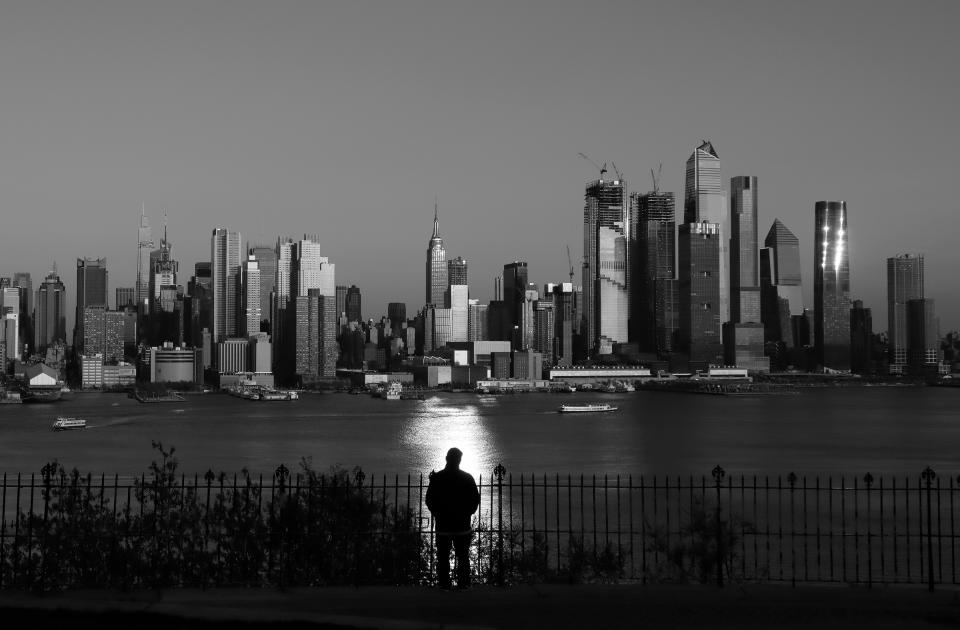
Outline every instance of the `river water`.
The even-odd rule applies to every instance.
[[[335,464],[361,467],[369,474],[420,474],[443,466],[443,455],[451,445],[464,450],[463,468],[486,477],[499,462],[512,474],[707,475],[718,464],[732,475],[863,475],[916,475],[930,465],[942,476],[960,473],[960,388],[861,387],[808,389],[792,395],[730,397],[662,392],[611,394],[524,394],[504,396],[442,393],[420,401],[390,401],[344,394],[306,395],[293,402],[254,402],[216,394],[191,396],[177,403],[143,404],[119,394],[77,393],[56,404],[0,405],[0,473],[34,473],[52,459],[85,472],[127,475],[143,473],[156,455],[152,441],[175,447],[181,472],[194,473],[247,470],[268,475],[281,463],[296,471],[302,458],[310,458],[315,468],[322,471]],[[557,414],[560,403],[606,402],[618,407],[617,412],[598,414]],[[86,431],[51,432],[50,426],[58,415],[82,417],[89,421]]]

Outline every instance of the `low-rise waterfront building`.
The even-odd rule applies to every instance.
[[[149,357],[150,369],[150,382],[193,382],[199,384],[203,382],[203,361],[202,350],[183,346],[178,346],[168,343],[160,347],[154,347],[150,349]]]

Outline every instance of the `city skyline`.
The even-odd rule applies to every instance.
[[[227,21],[210,5],[189,12],[186,5],[129,7],[119,3],[36,6],[14,3],[0,26],[0,69],[7,136],[0,160],[3,216],[18,219],[0,242],[0,276],[26,270],[39,283],[53,263],[67,270],[77,258],[107,258],[112,288],[135,285],[133,238],[143,203],[155,232],[165,211],[173,255],[186,270],[206,259],[211,228],[225,226],[252,244],[273,242],[279,234],[319,232],[323,254],[338,264],[340,282],[361,287],[367,316],[385,315],[387,302],[404,302],[414,311],[422,288],[423,241],[435,194],[444,207],[444,246],[471,262],[471,297],[490,301],[495,277],[506,261],[525,260],[537,285],[567,279],[566,244],[579,256],[583,185],[597,175],[576,153],[621,166],[632,193],[650,190],[645,173],[663,162],[662,191],[683,194],[681,166],[699,137],[713,140],[723,160],[723,188],[729,197],[729,177],[750,174],[763,188],[757,213],[761,234],[778,218],[799,237],[805,304],[812,307],[814,202],[821,199],[845,200],[850,210],[851,297],[873,308],[875,331],[887,330],[885,259],[908,251],[924,254],[926,294],[935,301],[944,332],[960,326],[960,299],[952,293],[950,271],[960,260],[951,242],[953,202],[947,185],[956,169],[936,156],[938,148],[960,139],[948,108],[959,89],[949,81],[951,4],[930,2],[925,11],[849,3],[832,10],[829,24],[819,19],[826,4],[794,7],[737,2],[698,8],[702,23],[683,20],[692,9],[608,4],[605,10],[546,5],[556,32],[539,24],[536,6],[514,7],[470,6],[403,11],[384,4],[373,15],[342,7],[226,8]],[[593,83],[618,76],[612,99],[598,104],[581,86],[589,72]],[[703,47],[719,31],[728,34],[701,68]],[[712,77],[709,107],[695,96]],[[70,275],[62,274],[69,301],[76,293]],[[590,52],[565,40],[598,42]],[[648,36],[622,41],[631,28]],[[360,45],[342,38],[365,32]],[[750,54],[763,44],[770,55]],[[750,85],[751,99],[738,95]]]

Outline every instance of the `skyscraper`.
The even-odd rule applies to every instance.
[[[459,256],[456,258],[448,261],[448,281],[449,285],[468,285],[468,268],[467,261]]]
[[[433,231],[426,254],[426,303],[441,307],[445,304],[445,296],[448,286],[448,271],[445,251],[442,238],[440,238],[437,207],[435,204],[435,213]]]
[[[213,303],[212,280],[212,264],[208,261],[195,262],[195,272],[188,284],[188,291],[189,297],[185,315],[185,336],[190,344],[196,348],[203,348],[205,340],[212,343],[212,325]],[[204,368],[209,367],[213,351],[213,347],[205,347],[202,359]]]
[[[468,268],[466,260],[458,256],[457,258],[447,261],[448,273],[448,289],[445,295],[445,306],[452,309],[451,287],[458,286],[468,287]]]
[[[31,276],[29,272],[16,272],[13,277],[12,285],[20,289],[20,300],[19,311],[21,315],[19,323],[19,334],[22,344],[32,348],[34,341],[34,327],[33,323],[34,313],[33,300],[34,294]]]
[[[116,311],[109,311],[105,305],[93,305],[85,308],[83,312],[83,325],[84,337],[82,345],[83,350],[82,354],[89,356],[100,354],[105,362],[114,362],[124,359],[124,313]]]
[[[847,217],[847,209],[844,201],[817,201],[815,207],[814,308],[815,313],[814,332],[814,344],[818,363],[826,369],[844,371],[850,370],[850,280]]]
[[[554,305],[554,285],[548,284],[544,289],[544,295],[533,304],[533,341],[530,347],[541,354],[546,365],[554,365],[555,314]]]
[[[730,298],[728,263],[729,265],[728,234],[729,226],[727,200],[722,187],[719,157],[711,141],[704,141],[691,155],[686,163],[685,184],[684,223],[710,223],[718,226],[719,242],[719,252],[716,273],[719,284],[718,291],[720,298],[718,313],[721,322],[730,321],[730,315],[729,296]]]
[[[721,341],[720,286],[717,275],[721,244],[720,226],[716,223],[696,222],[680,225],[678,239],[678,301],[679,305],[678,326],[678,348],[689,356],[690,361],[707,365],[720,363],[723,359],[723,346]]]
[[[119,310],[126,306],[136,306],[136,287],[117,287],[115,290],[116,305]]]
[[[77,289],[76,312],[74,335],[74,346],[83,354],[84,329],[84,309],[91,306],[101,306],[105,308],[108,306],[108,276],[105,259],[77,258]]]
[[[468,299],[467,341],[483,341],[488,339],[488,304],[481,304],[478,299]]]
[[[469,307],[468,286],[465,284],[450,284],[448,294],[450,314],[450,341],[457,342],[464,342],[468,341],[469,329]]]
[[[631,248],[634,253],[631,257],[631,341],[637,342],[641,351],[663,355],[671,351],[677,327],[676,278],[676,226],[674,193],[653,191],[646,194],[631,193]]]
[[[141,314],[145,312],[149,293],[150,259],[150,253],[154,245],[148,218],[145,214],[145,207],[142,205],[140,223],[138,230],[138,260],[137,275],[135,287],[136,291],[136,302],[138,310]]]
[[[299,241],[279,245],[277,294],[288,284],[290,293],[286,316],[293,319],[284,325],[291,334],[284,333],[282,342],[288,347],[280,361],[287,363],[281,370],[298,376],[302,382],[335,376],[336,363],[339,353],[336,341],[337,329],[335,266],[327,257],[321,255],[321,247],[316,238],[306,235]],[[306,358],[306,353],[316,353],[316,358]],[[290,370],[290,362],[295,362],[295,369]],[[289,275],[286,280],[281,280],[281,275]]]
[[[909,326],[907,316],[907,303],[911,300],[924,298],[924,256],[905,254],[887,258],[888,343],[889,347],[890,373],[902,374],[908,362]]]
[[[764,356],[764,330],[761,320],[761,293],[759,280],[757,178],[753,176],[738,176],[730,180],[730,192],[730,319],[724,330],[725,363],[756,371],[769,371],[769,359]]]
[[[806,343],[794,336],[793,318],[804,316],[799,239],[777,218],[773,223],[764,241],[765,246],[760,253],[761,319],[765,328],[765,341],[776,344],[782,344],[783,348],[798,348]]]
[[[730,321],[738,323],[757,323],[761,322],[759,276],[757,193],[757,178],[753,176],[739,176],[731,179],[730,186],[730,292]]]
[[[934,300],[927,298],[909,299],[907,303],[908,341],[908,365],[911,373],[916,375],[937,374],[942,355],[940,348],[939,322],[935,315],[935,309]]]
[[[569,367],[573,365],[574,358],[573,337],[575,327],[578,323],[576,317],[575,300],[576,292],[572,283],[560,283],[553,286],[553,312],[554,328],[552,356],[555,365]]]
[[[388,305],[387,310],[392,332],[394,336],[399,336],[402,328],[406,326],[407,322],[406,313],[406,304],[402,302],[390,302]]]
[[[362,299],[360,289],[355,285],[351,285],[347,290],[345,298],[345,311],[348,322],[362,322]]]
[[[146,298],[149,304],[149,314],[154,315],[162,312],[167,313],[174,313],[177,296],[177,274],[179,266],[178,262],[172,258],[172,248],[166,233],[166,227],[164,227],[164,235],[161,240],[159,249],[152,251],[149,257],[149,290]],[[164,340],[173,340],[168,338]]]
[[[275,287],[277,271],[277,253],[275,248],[265,245],[255,245],[248,248],[248,254],[253,255],[258,264],[260,275],[260,320],[269,322],[267,329],[272,332],[272,300]]]
[[[686,164],[684,220],[678,231],[678,300],[679,304],[678,331],[679,348],[694,362],[707,365],[723,361],[722,324],[729,320],[728,223],[726,198],[722,190],[719,158],[711,142],[705,140],[691,155]]]
[[[262,319],[262,302],[261,298],[263,274],[255,254],[248,254],[246,259],[241,266],[241,270],[237,280],[239,284],[237,294],[239,299],[238,304],[238,323],[240,327],[239,333],[243,336],[249,337],[260,332],[260,323]]]
[[[508,312],[509,321],[508,328],[510,332],[508,338],[513,344],[513,349],[526,349],[522,345],[524,316],[525,296],[528,280],[528,267],[525,261],[514,261],[505,265],[503,269],[503,301]]]
[[[66,316],[65,287],[57,273],[55,263],[53,267],[37,290],[35,332],[35,346],[37,352],[43,353],[48,346],[58,341],[66,342]]]
[[[850,313],[851,339],[851,372],[859,374],[867,374],[873,372],[872,349],[873,342],[872,313],[871,308],[864,308],[862,300],[854,300]]]
[[[588,351],[592,354],[611,354],[614,344],[628,341],[628,322],[630,317],[629,290],[627,283],[627,236],[629,232],[629,214],[626,195],[626,182],[621,180],[606,181],[600,179],[586,184],[584,211],[584,281],[585,317]]]
[[[336,312],[338,318],[346,316],[346,299],[348,287],[345,285],[337,285],[335,288],[335,294]]]
[[[19,287],[6,286],[0,290],[0,321],[3,325],[2,327],[4,346],[6,350],[5,359],[9,360],[22,359],[22,346],[20,330],[20,320],[22,316],[20,311],[21,291]]]
[[[224,228],[217,228],[213,230],[211,242],[211,285],[213,297],[213,342],[219,343],[238,334],[238,327],[236,307],[237,299],[237,277],[240,272],[241,256],[241,234]]]

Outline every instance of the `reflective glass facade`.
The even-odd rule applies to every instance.
[[[887,259],[888,337],[890,360],[890,372],[895,373],[902,373],[908,359],[908,338],[907,301],[924,298],[924,259],[922,255],[905,254]]]
[[[845,371],[850,370],[850,281],[847,218],[847,209],[844,201],[818,201],[815,205],[814,315],[814,341],[818,363],[826,369]]]

